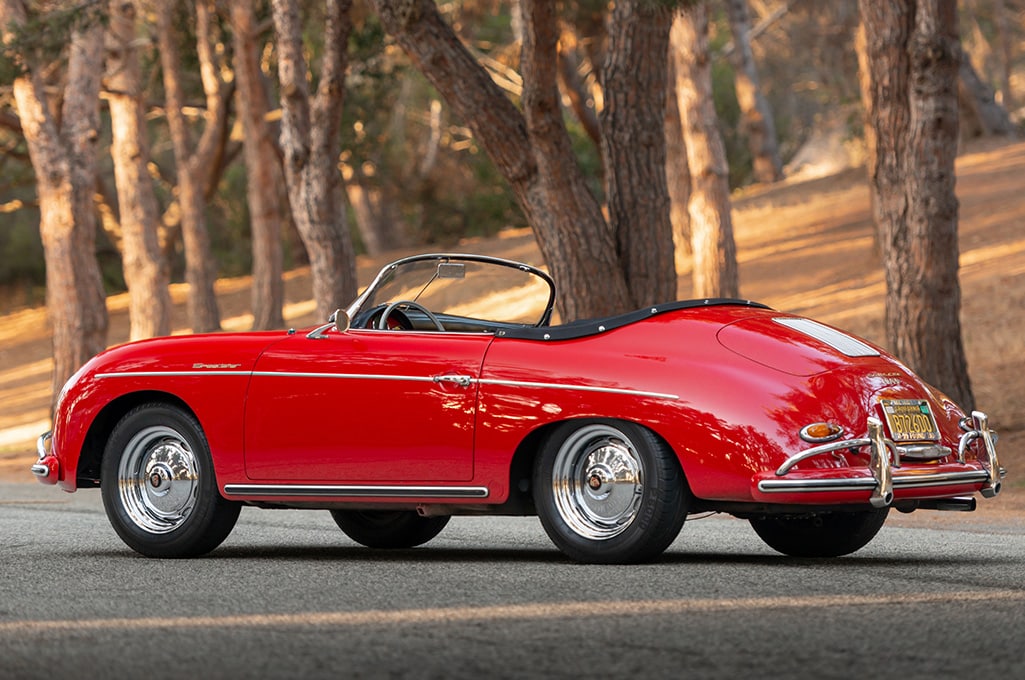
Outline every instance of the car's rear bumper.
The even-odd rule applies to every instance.
[[[775,503],[869,503],[876,507],[887,507],[896,500],[955,497],[978,492],[985,497],[993,497],[999,492],[1006,470],[999,465],[993,435],[989,429],[986,414],[975,412],[959,443],[956,461],[902,464],[898,446],[884,437],[881,422],[874,418],[868,418],[868,437],[834,442],[802,451],[789,457],[776,471],[764,473],[755,477],[753,493],[756,500]],[[825,454],[868,448],[870,462],[864,467],[843,467],[795,469],[799,463]],[[979,442],[982,447],[974,461],[967,460],[967,451]]]

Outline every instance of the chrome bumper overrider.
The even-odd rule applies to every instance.
[[[50,476],[52,470],[52,466],[45,463],[44,460],[50,456],[49,445],[52,438],[52,431],[47,431],[38,437],[36,442],[37,456],[37,462],[31,466],[31,472],[37,477],[44,479]]]
[[[758,490],[764,493],[779,493],[871,490],[870,503],[875,507],[887,507],[894,501],[894,488],[916,488],[983,483],[980,492],[984,497],[992,497],[999,493],[1002,479],[1006,472],[999,464],[993,435],[988,426],[988,416],[977,410],[971,414],[973,429],[967,429],[960,439],[957,457],[958,463],[965,465],[967,449],[974,440],[981,439],[984,445],[986,457],[983,469],[973,468],[966,470],[926,472],[919,471],[900,473],[902,448],[884,436],[882,422],[873,416],[867,419],[868,437],[838,441],[804,450],[789,457],[775,472],[777,478],[785,478],[798,463],[813,457],[838,451],[870,447],[870,456],[868,467],[871,477],[765,479],[758,482]]]

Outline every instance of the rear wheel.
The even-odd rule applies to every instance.
[[[450,516],[424,517],[413,511],[391,510],[331,510],[331,515],[337,525],[348,537],[366,547],[384,549],[400,549],[414,547],[426,543],[438,535],[449,522]]]
[[[773,515],[750,518],[750,524],[761,539],[768,545],[779,552],[794,557],[837,557],[855,552],[871,541],[882,527],[889,512],[889,507],[858,512],[829,513],[806,515]]]
[[[111,525],[126,544],[141,554],[152,557],[191,557],[204,554],[216,548],[228,535],[237,521],[241,505],[224,499],[218,491],[208,444],[199,424],[193,416],[176,407],[160,403],[152,403],[134,408],[116,425],[106,446],[101,467],[101,493],[106,513]]]
[[[677,459],[667,445],[650,431],[632,423],[609,420],[586,420],[565,423],[555,430],[544,445],[536,462],[533,483],[535,505],[544,528],[555,545],[572,560],[589,563],[636,563],[654,559],[670,545],[681,529],[687,513],[690,495]]]

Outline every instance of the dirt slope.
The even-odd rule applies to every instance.
[[[743,295],[782,310],[804,314],[841,327],[883,344],[883,274],[873,244],[868,191],[863,170],[857,169],[826,178],[745,189],[734,196],[734,216]],[[964,334],[976,399],[1000,433],[1000,455],[1011,476],[996,504],[1007,510],[1025,512],[1025,258],[1025,143],[980,146],[967,150],[958,161]],[[0,317],[0,479],[29,481],[35,436],[48,427],[50,340],[44,309],[27,309]],[[455,250],[504,256],[540,265],[540,258],[529,229],[513,229],[496,238],[463,241]],[[227,330],[244,330],[250,326],[248,278],[220,280],[217,285]],[[285,322],[298,327],[315,324],[307,270],[287,274]],[[111,344],[126,340],[128,331],[126,295],[109,298]],[[183,286],[174,287],[176,332],[187,332]],[[366,284],[382,262],[406,253],[392,253],[382,259],[361,258],[359,280]],[[690,297],[689,261],[680,263],[680,298]]]

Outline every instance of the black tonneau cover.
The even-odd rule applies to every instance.
[[[653,306],[622,314],[598,319],[587,319],[556,326],[504,328],[497,331],[499,337],[531,340],[548,341],[576,339],[606,332],[660,314],[685,309],[725,305],[737,305],[765,309],[770,309],[767,305],[751,301],[729,298],[710,298],[705,299],[678,301]]]

